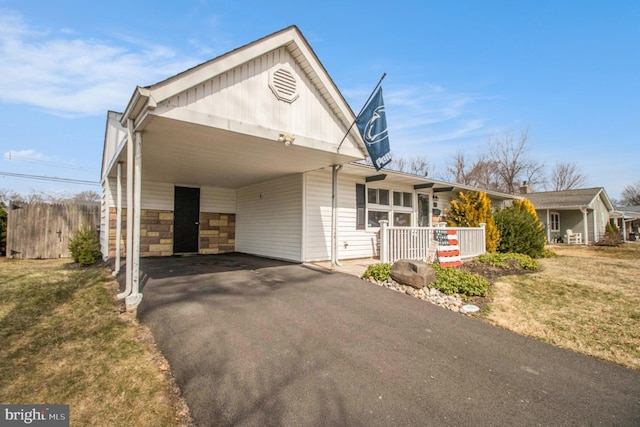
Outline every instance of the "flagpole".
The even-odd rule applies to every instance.
[[[366,107],[387,74],[384,72],[379,81],[371,93],[358,114],[347,130],[339,145],[337,149],[338,153],[342,145],[349,133],[351,129],[356,122],[358,118],[362,113]]]

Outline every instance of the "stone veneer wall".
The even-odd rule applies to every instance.
[[[201,254],[211,254],[226,253],[235,251],[235,214],[214,213],[206,212],[200,212],[200,241],[199,246]]]
[[[173,211],[159,210],[141,209],[141,229],[140,256],[144,257],[153,256],[168,256],[173,254],[173,233],[174,229],[173,220]],[[116,223],[117,213],[116,208],[110,208],[109,219],[109,258],[115,257],[116,232]],[[122,227],[121,256],[126,256],[126,207],[122,211]]]

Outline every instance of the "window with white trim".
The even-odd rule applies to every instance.
[[[366,192],[366,224],[367,228],[375,228],[380,227],[380,221],[384,220],[389,221],[389,226],[404,227],[409,227],[413,225],[413,219],[414,213],[413,209],[414,203],[414,195],[412,192],[394,191],[388,189],[382,188],[367,187]]]
[[[380,220],[389,220],[390,203],[389,202],[389,190],[380,188],[367,188],[367,227],[380,227]]]
[[[550,212],[549,221],[550,221],[549,228],[550,226],[550,231],[555,232],[559,232],[560,230],[560,216],[558,212]]]

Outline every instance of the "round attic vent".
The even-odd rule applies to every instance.
[[[282,64],[275,67],[270,71],[269,80],[269,86],[278,99],[284,101],[291,103],[297,99],[299,95],[298,90],[298,81],[295,73],[291,67],[287,65]]]

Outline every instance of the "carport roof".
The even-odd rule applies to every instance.
[[[322,99],[334,123],[346,133],[355,118],[354,113],[297,27],[291,26],[222,55],[148,87],[137,87],[124,113],[112,113],[107,126],[118,126],[114,133],[126,136],[126,128],[132,123],[132,132],[141,132],[143,136],[142,153],[142,181],[173,182],[182,185],[210,185],[226,188],[237,188],[254,183],[333,165],[344,164],[365,158],[366,149],[355,127],[351,128],[346,142],[338,152],[336,148],[339,142],[314,139],[315,135],[295,135],[295,144],[284,144],[280,138],[287,131],[286,124],[268,126],[258,123],[249,123],[183,108],[171,104],[172,97],[198,86],[215,76],[225,73],[277,49],[286,49]],[[115,177],[116,162],[126,162],[126,137],[111,151],[112,157],[103,160],[103,176]],[[248,106],[253,100],[247,99]]]

